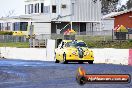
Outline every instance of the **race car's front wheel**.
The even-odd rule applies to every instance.
[[[89,64],[93,64],[93,61],[88,61]]]
[[[79,64],[83,64],[83,61],[79,61]]]
[[[66,55],[64,52],[63,57],[63,63],[66,64],[67,64]]]

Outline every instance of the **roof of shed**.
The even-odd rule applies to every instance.
[[[132,9],[127,10],[118,12],[112,12],[109,14],[103,16],[103,19],[107,19],[114,18],[116,16],[118,16],[132,11]]]

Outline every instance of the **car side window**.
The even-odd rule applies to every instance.
[[[65,44],[64,42],[61,42],[59,46],[57,47],[60,48],[64,48]]]
[[[70,47],[70,44],[68,43],[65,44],[66,47]]]
[[[64,48],[65,43],[63,41],[61,47],[62,48]]]
[[[58,47],[59,48],[61,48],[62,44],[62,42],[61,42]]]

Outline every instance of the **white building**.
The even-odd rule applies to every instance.
[[[114,22],[115,18],[111,18],[114,16],[118,14],[119,13],[121,12],[111,12],[111,13],[103,16],[102,22],[103,26],[103,30],[110,30],[114,29]]]
[[[34,31],[36,35],[43,34],[48,34],[57,33],[57,34],[65,32],[63,31],[72,27],[72,29],[73,29],[79,33],[81,32],[87,33],[90,31],[101,31],[100,27],[101,25],[101,1],[99,0],[95,1],[97,0],[26,0],[25,3],[25,14],[29,16],[31,16],[33,23],[34,27]]]
[[[19,18],[23,19],[24,18],[28,18],[28,21],[31,21],[34,26],[34,32],[36,35],[45,34],[50,34],[55,33],[59,34],[64,32],[65,30],[73,28],[71,29],[73,29],[80,34],[88,34],[94,31],[102,31],[101,28],[101,0],[25,0],[25,15],[22,15],[17,18]]]

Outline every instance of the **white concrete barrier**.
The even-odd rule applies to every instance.
[[[3,47],[1,49],[0,47],[1,54],[0,56],[3,57],[11,59],[15,59],[30,60],[34,60],[49,61],[54,61],[54,50],[51,50],[55,47],[49,47],[49,50],[47,50],[43,48],[16,48],[6,47],[8,48]],[[106,48],[102,49],[92,49],[94,53],[95,60],[94,63],[99,63],[114,64],[131,65],[132,65],[132,51],[131,49],[131,54],[129,50],[130,49],[117,49],[109,48]],[[49,43],[51,44],[50,41]]]
[[[47,46],[46,51],[47,57],[45,57],[49,59],[47,60],[54,61],[54,56],[55,44],[55,40],[48,40],[47,42]]]
[[[42,49],[41,47],[41,49],[31,48],[12,48],[8,47],[6,48],[2,47],[1,49],[0,47],[1,53],[1,57],[3,57],[11,59],[15,59],[30,60],[39,60],[46,61],[47,60],[46,57],[46,49]]]
[[[115,64],[119,64],[128,65],[129,50],[130,49],[117,49],[109,48],[105,48],[103,49],[92,49],[94,53],[95,59],[95,61],[93,62],[98,63],[103,63],[112,64],[110,63]]]

